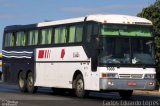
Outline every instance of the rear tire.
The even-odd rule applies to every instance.
[[[85,88],[84,81],[82,75],[77,75],[77,76],[75,80],[75,86],[74,84],[75,88],[75,93],[77,97],[83,98],[88,96],[88,92],[83,88]]]
[[[122,99],[128,100],[131,99],[133,92],[133,90],[128,90],[124,91],[120,91],[119,93]]]
[[[34,78],[32,72],[29,72],[27,76],[27,89],[29,93],[35,93],[37,91],[38,87],[35,87],[34,84]]]
[[[19,88],[21,92],[27,92],[27,88],[26,83],[25,74],[22,70],[22,72],[20,72],[18,78],[18,82]]]

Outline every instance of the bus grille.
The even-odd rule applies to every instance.
[[[143,74],[119,74],[119,78],[128,79],[142,79],[143,78]]]

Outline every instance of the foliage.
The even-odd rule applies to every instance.
[[[157,79],[160,83],[160,0],[157,0],[154,4],[150,5],[150,6],[143,9],[142,12],[140,12],[137,16],[143,17],[148,19],[152,21],[153,25],[153,27],[155,34],[155,46],[156,50],[154,51],[156,51],[155,56],[156,54],[155,58],[156,57],[157,73]]]

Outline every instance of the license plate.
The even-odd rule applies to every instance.
[[[138,84],[135,82],[128,82],[128,86],[136,86]]]

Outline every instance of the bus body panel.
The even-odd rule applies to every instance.
[[[136,67],[138,68],[134,67],[118,67],[120,68],[114,67],[98,67],[98,69],[100,72],[101,73],[111,73],[126,74],[142,74],[142,78],[141,79],[145,78],[144,77],[144,74],[156,74],[155,69],[156,68],[140,68]]]
[[[40,48],[36,49],[36,57],[35,61],[38,62],[36,61],[41,62],[66,62],[64,61],[71,62],[78,62],[89,61],[89,60],[82,46],[72,46],[70,47],[61,47],[45,48]]]
[[[91,69],[91,65],[89,57],[88,59],[87,57],[82,46],[74,46],[72,47],[64,47],[46,48],[40,48],[36,49],[36,70],[35,74],[36,72],[35,86],[57,87],[60,88],[72,88],[73,77],[75,72],[79,70],[82,74],[84,79],[85,87],[86,90],[99,90],[99,76],[98,72],[92,72]],[[66,72],[67,74],[64,73]]]
[[[99,67],[100,75],[105,73],[108,74],[108,73],[112,73],[117,74],[118,77],[117,78],[113,78],[107,79],[109,78],[103,78],[100,76],[100,89],[105,90],[125,90],[123,89],[130,90],[138,89],[145,90],[153,90],[155,87],[155,79],[149,79],[145,78],[145,75],[148,74],[154,74],[154,75],[156,74],[155,69],[156,68],[141,68],[127,67],[129,68],[125,67],[119,67],[121,68],[113,67]]]
[[[99,74],[98,76],[97,72],[92,72],[89,70],[88,70],[90,65],[87,64],[89,63],[67,63],[63,62],[65,63],[37,63],[36,66],[36,75],[35,86],[53,87],[62,88],[67,88],[72,89],[73,76],[76,71],[76,70],[80,70],[82,72],[84,80],[85,85],[85,89],[88,90],[99,90]]]
[[[23,71],[26,75],[27,71],[32,71],[34,74],[34,51],[33,47],[31,50],[31,48],[27,49],[23,49],[19,48],[21,49],[10,49],[2,50],[3,56],[3,65],[2,69],[4,74],[4,81],[8,83],[15,83],[13,84],[17,83],[19,72],[22,71]]]

